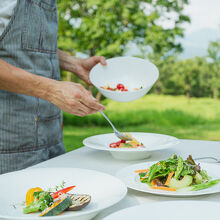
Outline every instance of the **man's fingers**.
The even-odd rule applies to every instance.
[[[103,65],[107,65],[105,58],[106,57],[100,56],[94,56],[94,59],[95,63],[99,63],[99,62]]]
[[[97,111],[101,111],[99,110],[104,111],[105,107],[102,105],[97,101],[92,100],[88,99],[86,101],[86,98],[84,103],[83,101],[83,104],[90,108],[94,111],[94,110]]]
[[[75,102],[74,106],[76,107],[74,109],[73,107],[70,111],[71,113],[82,117],[83,116],[90,114],[92,114],[98,111],[94,111],[94,109],[92,109],[80,102]]]
[[[105,66],[106,65],[107,65],[105,58],[106,57],[101,56],[100,59],[100,63]]]
[[[79,101],[84,105],[91,109],[95,110],[97,111],[106,109],[104,107],[104,106],[99,103],[92,95],[92,93],[91,93],[84,88],[83,86],[79,85],[80,92],[78,96],[78,101]]]
[[[90,93],[86,91],[85,95],[82,96],[80,102],[82,103],[89,108],[97,111],[101,110],[103,111],[105,109],[104,106],[99,103],[91,94],[92,93]]]

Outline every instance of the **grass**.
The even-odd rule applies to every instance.
[[[179,138],[188,139],[213,140],[220,140],[220,101],[208,98],[192,98],[189,100],[183,96],[148,95],[136,101],[128,103],[119,103],[108,100],[103,101],[106,107],[106,113],[117,127],[120,131],[137,131],[159,133],[171,135],[175,136]],[[64,114],[64,141],[67,151],[73,150],[82,146],[82,140],[87,137],[98,134],[112,132],[111,128],[102,116],[98,114],[93,115],[82,118],[75,116]]]

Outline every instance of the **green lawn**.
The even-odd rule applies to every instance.
[[[172,135],[179,138],[207,140],[220,140],[220,101],[207,98],[192,98],[189,100],[182,96],[148,95],[136,101],[128,103],[121,103],[105,100],[104,103],[106,107],[106,113],[117,127],[120,131],[136,131],[160,133]],[[112,132],[111,127],[99,113],[82,118],[75,116],[71,116],[67,114],[64,114],[64,141],[67,151],[73,150],[82,146],[82,140],[87,137],[98,134]]]

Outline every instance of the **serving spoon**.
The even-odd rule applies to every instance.
[[[118,131],[107,116],[105,115],[103,111],[99,110],[101,111],[99,111],[103,116],[109,123],[113,129],[115,134],[119,139],[123,140],[128,141],[132,140],[132,138],[123,133]]]

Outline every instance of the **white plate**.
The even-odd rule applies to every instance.
[[[110,215],[104,218],[103,220],[124,220],[124,219],[128,220],[141,219],[146,220],[144,219],[167,220],[200,220],[219,219],[220,203],[215,202],[199,201],[172,201],[168,202],[156,202],[149,204],[145,204],[124,209]]]
[[[105,134],[88,137],[89,138],[84,139],[83,144],[88,147],[99,150],[103,150],[108,151],[111,153],[114,158],[124,160],[137,160],[144,159],[150,157],[152,151],[160,150],[169,148],[179,143],[179,140],[176,138],[171,136],[165,135],[160,134],[148,133],[129,132],[132,136],[138,140],[139,142],[144,144],[145,148],[137,147],[139,148],[110,148],[109,145],[110,143],[115,142],[119,140],[115,135],[114,133]]]
[[[144,59],[139,58],[135,57],[115,57],[117,58],[106,59],[107,65],[105,66],[98,64],[91,70],[90,75],[90,80],[104,96],[113,100],[121,102],[126,102],[135,100],[141,97],[147,93],[151,88],[158,78],[159,76],[159,72],[156,66],[152,63]],[[118,83],[122,83],[127,87],[129,91],[125,92],[115,91],[111,91],[101,88],[101,86],[105,86],[109,85],[115,88]],[[134,90],[134,88],[139,88],[142,87],[142,89]]]
[[[155,162],[142,163],[136,164],[122,169],[117,172],[116,176],[124,182],[129,188],[139,191],[153,194],[169,196],[182,197],[188,197],[202,195],[208,194],[212,194],[220,192],[220,184],[217,184],[212,187],[203,190],[195,191],[189,191],[188,189],[184,189],[176,191],[168,191],[155,189],[151,189],[146,183],[141,183],[139,179],[139,175],[134,172],[136,170],[146,169],[150,167],[152,165],[158,162],[159,161],[153,161]],[[215,164],[207,163],[200,163],[202,169],[206,170],[208,174],[213,180],[216,179],[220,179],[220,166]]]
[[[30,188],[39,187],[46,189],[60,185],[63,180],[66,182],[66,186],[76,185],[76,187],[71,191],[72,193],[87,194],[91,195],[91,201],[87,207],[79,211],[69,211],[54,217],[43,217],[43,219],[70,220],[87,220],[92,218],[99,212],[104,209],[113,205],[121,200],[126,195],[127,189],[125,185],[121,181],[114,177],[97,171],[74,168],[43,168],[30,169],[6,174],[0,176],[0,219],[15,220],[30,220],[39,219],[39,213],[31,214],[23,214],[22,211],[23,207],[21,204],[25,199],[26,193]],[[16,208],[13,207],[14,204]]]

